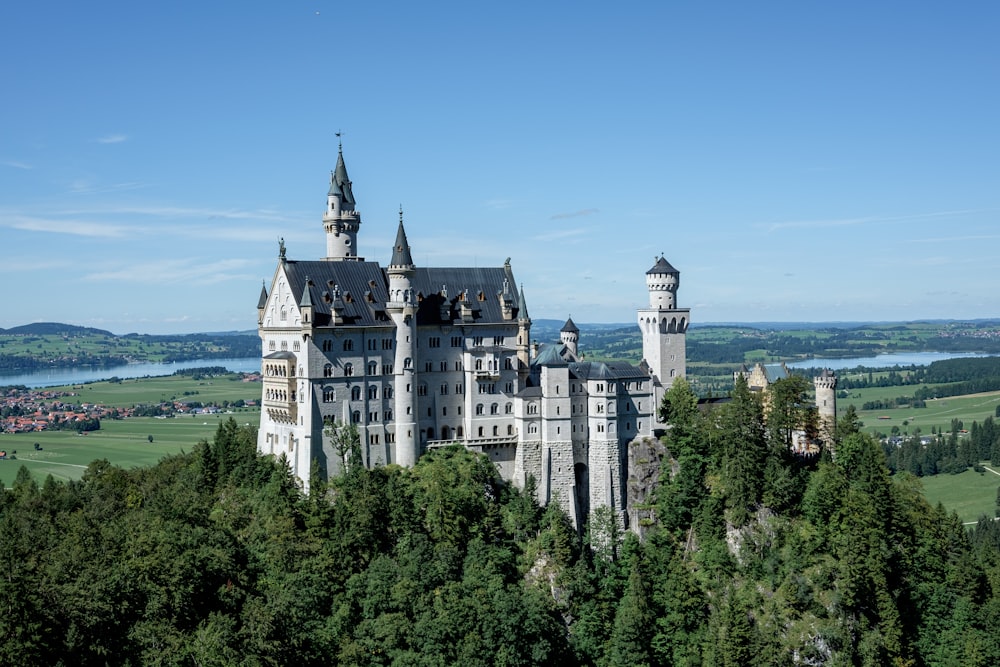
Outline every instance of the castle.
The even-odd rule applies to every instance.
[[[503,477],[523,489],[533,477],[539,502],[558,502],[579,528],[598,506],[609,507],[622,527],[627,524],[626,492],[628,443],[654,434],[658,404],[675,377],[686,374],[685,340],[690,310],[676,307],[680,273],[661,256],[645,274],[649,305],[637,311],[645,359],[638,365],[584,361],[578,353],[579,330],[569,319],[556,342],[541,345],[531,341],[531,324],[523,286],[518,288],[509,258],[502,266],[482,268],[420,267],[414,263],[400,211],[395,243],[387,267],[358,256],[358,238],[362,223],[340,147],[321,222],[326,236],[326,258],[310,261],[287,259],[283,240],[270,289],[263,286],[258,304],[258,329],[262,344],[263,391],[258,450],[264,454],[283,455],[307,492],[311,475],[334,474],[343,464],[326,428],[332,421],[357,425],[361,440],[361,458],[366,467],[393,463],[410,467],[427,450],[457,443],[488,456]]]

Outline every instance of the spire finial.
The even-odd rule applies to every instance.
[[[335,134],[335,135],[338,139],[338,151],[342,153],[342,136],[343,132],[342,131],[338,129],[338,130]]]
[[[400,203],[399,210],[399,219],[401,225],[403,222],[403,209],[401,204]]]

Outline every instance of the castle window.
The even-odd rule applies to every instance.
[[[537,424],[529,424],[528,429],[529,434],[535,434],[538,432],[538,428]]]
[[[418,385],[418,396],[426,396],[427,394],[427,385],[424,383],[422,383]]]
[[[670,372],[670,377],[675,377],[676,373],[676,369],[671,369]]]
[[[432,417],[433,416],[433,412],[431,407],[428,407],[426,411],[428,417]]]
[[[352,412],[352,423],[356,424],[361,422],[361,415],[360,411],[356,410]]]
[[[462,345],[462,338],[460,337],[453,337],[455,336],[451,337],[451,346],[454,347],[461,347]]]
[[[355,401],[360,400],[361,394],[361,388],[358,386],[356,386],[351,388],[351,400]]]
[[[276,345],[275,341],[271,340],[273,341],[269,341],[269,351],[275,351],[276,349]]]
[[[445,361],[441,361],[439,365],[440,371],[442,372],[446,372],[447,370],[447,362]]]
[[[477,404],[475,410],[475,414],[478,415],[483,415],[484,413],[484,405],[482,404]]]
[[[505,392],[508,393],[513,393],[513,383],[508,381],[505,385]]]
[[[404,369],[410,369],[412,365],[412,359],[410,358],[405,358],[404,361]]]
[[[389,338],[382,339],[382,350],[393,350],[393,339]]]
[[[599,423],[597,428],[598,432],[604,432],[604,425]]]
[[[462,426],[458,426],[456,429],[456,437],[461,438],[462,438],[464,434],[464,430]]]
[[[329,403],[334,402],[336,399],[335,389],[324,389],[323,394],[323,403]]]
[[[369,386],[368,391],[368,399],[377,399],[378,395],[378,387],[373,385],[374,386]]]
[[[443,406],[442,409],[442,416],[447,416],[447,406]]]
[[[393,365],[391,364],[383,364],[382,369],[382,373],[385,375],[391,375],[393,372]]]
[[[332,346],[332,342],[329,340],[324,340],[322,343],[322,349],[324,352],[331,351]]]
[[[508,402],[508,403],[505,404],[505,414],[511,414],[513,410],[512,409],[512,404]]]
[[[447,395],[448,393],[448,387],[447,383],[443,383],[440,387],[440,394],[443,395]]]
[[[464,392],[464,385],[461,383],[456,383],[455,388],[455,393],[458,394],[463,394]]]
[[[344,365],[344,376],[347,377],[353,376],[354,372],[353,364],[349,362]]]
[[[509,435],[513,435],[514,433],[513,425],[509,424],[507,426],[507,434]]]
[[[328,363],[323,366],[323,377],[333,377],[333,368],[332,364]]]
[[[378,363],[375,361],[370,361],[368,364],[368,375],[378,375]]]
[[[425,372],[432,372],[433,368],[433,366],[432,362],[425,362]]]
[[[353,341],[351,340],[345,340],[343,343],[343,351],[352,351],[353,349]]]
[[[498,436],[499,434],[498,427],[499,426],[495,425],[492,428],[492,432],[493,436]]]
[[[280,319],[283,321],[287,320],[287,312],[286,308],[282,305],[280,312]]]
[[[300,342],[296,340],[296,341],[293,342],[293,351],[297,352],[300,351]]]
[[[440,338],[438,337],[430,337],[428,343],[429,341],[429,347],[434,348],[439,348],[440,346]]]
[[[478,437],[482,438],[484,435],[484,427],[480,426],[479,428],[478,426]]]
[[[373,411],[374,412],[369,412],[368,418],[370,423],[371,422],[377,422],[378,420],[378,413]]]
[[[391,399],[393,396],[393,390],[392,386],[386,386],[383,392],[383,395],[385,399]]]
[[[481,336],[475,336],[473,339],[473,345],[476,346],[482,346],[483,342],[483,337]]]
[[[376,350],[377,345],[377,341],[374,339],[368,339],[367,344],[368,351],[369,350]]]
[[[393,410],[389,409],[384,411],[384,421],[388,422],[392,420],[392,411]]]
[[[288,348],[287,341],[281,341],[281,342],[280,346],[282,351],[287,351]]]
[[[497,403],[492,403],[490,409],[490,414],[493,415],[499,414],[499,407]]]
[[[509,357],[508,357],[504,359],[504,368],[507,370],[513,370],[513,363],[511,358]]]
[[[477,359],[475,365],[475,371],[479,371],[483,370],[483,363],[482,359]]]

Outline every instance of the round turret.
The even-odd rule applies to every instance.
[[[650,308],[657,309],[676,309],[676,293],[679,286],[679,271],[671,265],[661,256],[650,270],[646,272],[646,282],[650,300]]]

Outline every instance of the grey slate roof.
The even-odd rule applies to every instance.
[[[570,316],[560,331],[562,332],[579,333],[579,328],[575,325]]]
[[[305,261],[287,260],[284,265],[295,301],[301,304],[307,275],[311,283],[308,297],[314,308],[314,327],[331,325],[331,310],[338,287],[344,306],[343,314],[345,326],[392,326],[385,307],[388,296],[388,274],[377,262],[359,261]],[[499,323],[516,321],[516,311],[513,320],[504,320],[499,297],[505,280],[514,281],[510,271],[507,267],[471,268],[416,268],[411,282],[418,299],[417,325],[445,324],[441,317],[441,304],[447,300],[452,321],[460,319],[457,303],[463,291],[473,312],[473,323]],[[441,295],[445,286],[447,296]]]
[[[648,274],[679,273],[679,271],[672,266],[662,255],[650,270],[646,272]]]
[[[265,285],[262,280],[262,288],[257,307],[258,309],[262,309],[266,307],[268,296],[267,290]]]
[[[413,266],[413,262],[408,242],[406,236],[402,220],[401,218],[398,228],[397,234],[390,263],[391,266]],[[399,216],[402,218],[402,211]]]
[[[337,163],[334,172],[331,173],[331,182],[328,194],[333,195],[339,194],[342,198],[342,203],[353,206],[355,202],[343,157],[342,150],[339,150]]]
[[[640,367],[622,362],[575,362],[570,364],[570,370],[577,378],[585,380],[595,380],[599,379],[610,380],[648,379],[648,375]]]
[[[786,366],[782,363],[776,364],[763,364],[764,373],[770,385],[778,380],[789,378],[789,374]]]

